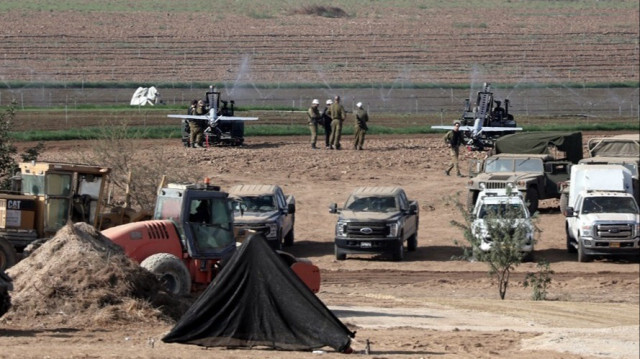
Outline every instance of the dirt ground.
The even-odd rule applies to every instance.
[[[307,137],[258,137],[246,139],[246,146],[202,149],[184,149],[178,140],[151,140],[139,142],[137,157],[149,161],[161,153],[166,163],[177,162],[199,169],[224,189],[238,183],[272,183],[282,186],[286,194],[295,195],[297,205],[295,245],[288,250],[297,256],[309,258],[321,268],[322,286],[318,296],[344,323],[357,332],[353,345],[356,355],[364,355],[366,340],[370,343],[370,354],[377,358],[478,358],[501,357],[542,358],[637,358],[639,351],[639,267],[637,259],[598,259],[591,263],[577,263],[575,256],[566,252],[562,217],[554,200],[544,201],[540,210],[539,225],[543,231],[535,248],[536,259],[547,259],[554,273],[547,301],[530,301],[532,290],[521,285],[526,273],[536,271],[535,263],[525,263],[516,268],[505,301],[499,299],[497,287],[488,276],[486,264],[453,259],[463,251],[453,241],[463,239],[460,231],[449,224],[451,219],[461,218],[452,201],[459,192],[463,201],[467,178],[447,177],[443,172],[448,157],[440,135],[409,135],[405,136],[369,136],[363,152],[350,150],[351,138],[343,138],[343,151],[311,150]],[[155,358],[203,355],[229,358],[286,358],[337,357],[343,355],[326,348],[317,353],[281,352],[261,349],[243,350],[198,347],[163,343],[159,339],[172,327],[171,323],[134,321],[112,324],[67,325],[51,320],[0,321],[0,357],[96,358],[117,357]],[[361,185],[401,185],[410,197],[419,201],[420,213],[419,244],[417,251],[406,254],[402,263],[372,256],[356,256],[336,262],[333,252],[333,229],[336,217],[328,212],[330,202],[342,203],[353,188]],[[41,159],[62,160],[88,148],[89,142],[49,142]],[[463,160],[483,155],[478,153],[464,153]],[[584,134],[584,141],[594,134]]]

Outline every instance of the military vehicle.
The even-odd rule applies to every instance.
[[[409,200],[404,190],[399,187],[359,187],[352,192],[343,207],[339,209],[336,203],[330,204],[330,213],[340,214],[335,227],[335,235],[334,252],[337,260],[345,260],[347,254],[383,254],[390,255],[396,261],[403,260],[405,243],[408,251],[415,251],[417,247],[417,239],[419,220],[419,211],[418,202]]]
[[[181,119],[181,126],[182,142],[185,147],[191,147],[189,121],[198,121],[204,129],[204,142],[205,148],[214,145],[227,145],[238,146],[244,144],[244,121],[253,121],[259,119],[256,117],[240,117],[234,116],[234,100],[228,101],[221,100],[221,93],[211,85],[209,90],[205,95],[204,103],[208,113],[204,115],[189,114],[185,115],[170,114],[168,117]]]
[[[483,160],[471,160],[470,178],[467,185],[467,209],[472,212],[480,191],[487,189],[503,189],[509,187],[522,193],[528,205],[529,212],[533,214],[538,210],[539,200],[554,198],[560,198],[562,190],[560,185],[570,179],[570,166],[577,163],[582,157],[582,134],[578,132],[536,132],[512,134],[502,137],[495,142],[494,154]]]
[[[522,131],[522,127],[516,127],[516,123],[513,116],[509,112],[509,107],[510,101],[505,98],[505,108],[501,106],[501,101],[494,99],[494,95],[491,91],[491,84],[485,82],[482,90],[477,93],[475,105],[472,109],[470,99],[465,99],[465,105],[463,113],[459,120],[460,126],[459,130],[463,132],[463,138],[466,145],[469,150],[479,151],[492,148],[496,139],[502,136],[515,133],[517,131]],[[451,130],[454,126],[432,126],[432,129],[440,129]]]

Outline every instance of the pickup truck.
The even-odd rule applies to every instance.
[[[330,205],[330,213],[339,214],[335,229],[334,251],[337,260],[345,260],[347,254],[383,254],[390,255],[394,260],[399,261],[403,259],[405,242],[408,251],[415,251],[417,247],[417,237],[419,221],[419,213],[418,202],[409,200],[404,190],[399,187],[359,187],[352,192],[343,207],[339,209],[335,202]]]
[[[295,204],[295,197],[291,195],[285,195],[279,185],[265,185],[247,184],[233,186],[229,191],[229,195],[236,198],[239,202],[234,211],[234,228],[236,232],[236,240],[241,243],[248,229],[263,234],[272,248],[279,251],[283,246],[291,246],[294,242]]]
[[[571,167],[571,178],[565,224],[567,248],[568,252],[577,254],[578,262],[588,262],[593,256],[640,255],[640,212],[633,194],[632,173],[622,165],[606,165],[582,164]]]
[[[510,225],[513,230],[514,237],[518,230],[522,230],[521,241],[522,260],[529,261],[533,259],[533,254],[535,241],[534,234],[534,226],[529,212],[521,194],[516,191],[509,193],[505,190],[485,190],[480,193],[472,214],[473,221],[471,226],[472,234],[479,239],[479,250],[485,252],[489,252],[493,246],[494,240],[491,235],[490,225],[487,222],[490,218],[498,221],[506,221],[508,217],[511,223],[503,223]]]

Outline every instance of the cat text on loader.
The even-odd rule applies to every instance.
[[[201,290],[213,280],[221,268],[221,264],[235,252],[236,242],[233,229],[234,209],[234,200],[229,197],[227,193],[220,191],[220,187],[211,185],[207,181],[197,184],[170,184],[159,190],[153,220],[125,224],[104,230],[102,234],[123,248],[127,256],[138,262],[144,268],[157,275],[170,293],[182,295]],[[318,292],[320,283],[319,268],[304,259],[298,259],[285,252],[278,252],[281,257],[312,291]],[[263,236],[255,232],[255,236]]]
[[[76,222],[86,222],[99,229],[100,215],[104,201],[106,183],[111,170],[105,167],[53,162],[24,162],[19,164],[20,173],[12,178],[12,190],[0,192],[0,271],[15,264],[24,248],[36,240],[50,238],[69,221]]]

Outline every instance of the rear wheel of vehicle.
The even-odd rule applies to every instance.
[[[151,256],[142,261],[141,267],[156,275],[167,292],[177,295],[186,295],[190,293],[191,287],[191,276],[185,264],[177,257],[168,253],[159,253]]]
[[[470,190],[469,190],[467,194],[467,209],[470,214],[473,211],[475,204],[477,200],[478,195],[478,191]]]
[[[393,260],[396,261],[402,261],[402,260],[404,256],[404,246],[402,241],[400,241],[396,246],[393,253]]]
[[[407,241],[407,250],[410,252],[416,251],[418,243],[417,237],[417,233],[416,233],[410,237]]]
[[[7,240],[3,238],[0,238],[0,271],[3,271],[8,268],[16,264],[17,260],[17,254],[15,249],[11,243]]]
[[[578,251],[577,249],[578,255],[578,262],[588,262],[591,260],[590,256],[586,255],[584,252],[584,246],[582,242],[583,241],[578,240]]]
[[[572,239],[569,233],[570,233],[568,228],[569,227],[565,226],[566,238],[566,242],[567,252],[570,253],[576,253],[577,251],[575,247],[572,242]]]
[[[337,260],[344,260],[346,259],[346,255],[338,246],[334,244],[334,251],[336,259]]]
[[[530,214],[532,215],[537,211],[538,207],[538,201],[539,197],[536,188],[532,187],[529,187],[526,192],[526,194],[525,201],[529,203],[528,206]]]
[[[566,214],[566,210],[568,206],[568,194],[564,193],[562,193],[560,197],[559,203],[559,207],[562,214],[564,215]]]
[[[525,253],[523,257],[523,262],[533,262],[535,258],[534,253],[532,250],[531,252]]]

